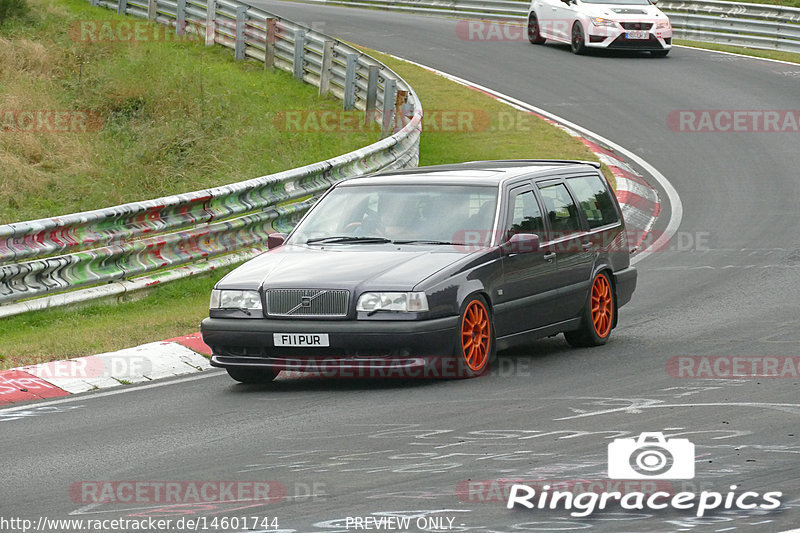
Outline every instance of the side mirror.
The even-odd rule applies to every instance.
[[[502,245],[503,250],[508,254],[516,254],[533,253],[539,251],[540,245],[539,235],[530,233],[516,233],[507,242]]]
[[[286,235],[276,232],[274,233],[269,233],[267,239],[267,243],[268,249],[271,249],[279,247],[283,245],[286,239]]]

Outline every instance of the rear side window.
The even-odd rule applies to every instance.
[[[540,194],[546,210],[546,215],[549,220],[552,233],[550,239],[556,239],[582,230],[579,216],[577,208],[564,184],[559,183],[552,185],[546,185],[540,188]]]
[[[602,179],[597,175],[570,178],[567,180],[586,218],[591,229],[619,222],[619,217],[609,190]]]

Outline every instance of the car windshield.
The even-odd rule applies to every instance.
[[[622,5],[651,5],[651,2],[648,0],[581,0],[581,2],[589,4],[599,4]]]
[[[468,243],[485,246],[489,244],[497,200],[497,193],[495,187],[424,185],[344,185],[333,190],[319,202],[287,241],[291,244],[376,244],[389,242],[411,244]]]

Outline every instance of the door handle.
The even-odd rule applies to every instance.
[[[594,245],[590,242],[584,242],[586,243],[582,243],[582,249],[586,251],[592,248],[593,246]]]
[[[545,254],[543,257],[546,261],[551,262],[556,258],[556,254],[555,252],[552,252]]]

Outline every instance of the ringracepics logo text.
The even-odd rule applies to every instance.
[[[518,506],[529,509],[548,510],[565,509],[573,517],[584,517],[615,504],[624,510],[655,511],[667,509],[690,510],[698,517],[703,517],[711,510],[774,510],[781,506],[782,491],[771,491],[762,493],[742,489],[737,485],[730,485],[723,491],[704,490],[699,493],[692,491],[675,492],[666,490],[590,491],[577,493],[550,485],[517,483],[511,486],[507,501],[507,508],[512,509]],[[637,439],[616,439],[608,445],[608,470],[610,479],[690,479],[694,477],[694,444],[687,439],[665,439],[663,433],[642,433]]]

